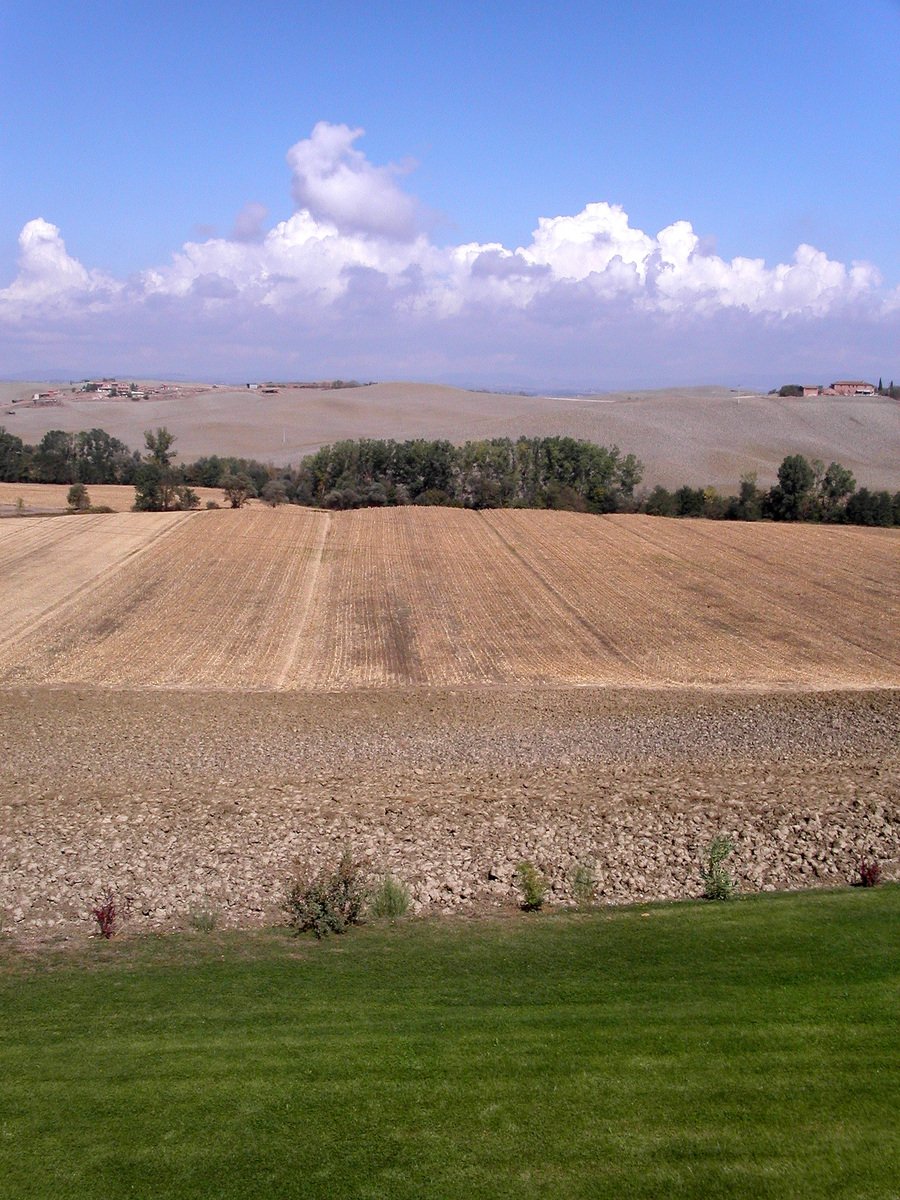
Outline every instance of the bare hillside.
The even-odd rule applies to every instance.
[[[144,429],[164,424],[178,436],[177,450],[184,459],[214,453],[250,456],[279,463],[295,463],[319,446],[343,438],[445,438],[455,442],[482,437],[567,434],[634,452],[646,465],[645,483],[673,486],[686,482],[736,490],[741,474],[755,469],[763,482],[772,482],[779,461],[790,452],[844,463],[866,486],[896,490],[900,445],[900,405],[881,397],[784,399],[711,387],[613,393],[577,399],[480,393],[436,385],[382,382],[371,386],[336,390],[281,388],[274,395],[248,389],[187,387],[145,401],[99,400],[64,393],[58,405],[34,408],[10,403],[17,394],[26,395],[35,385],[0,385],[0,424],[32,443],[53,427],[73,431],[99,426],[134,448],[140,448]]]

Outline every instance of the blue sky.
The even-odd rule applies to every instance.
[[[0,374],[51,368],[216,374],[355,374],[508,384],[646,385],[717,380],[762,384],[790,369],[817,380],[831,373],[900,373],[900,243],[900,108],[896,58],[900,40],[900,4],[887,0],[757,3],[350,3],[307,4],[5,3],[0,10]],[[539,218],[578,218],[582,221],[535,239]],[[764,262],[760,269],[734,268],[735,259]],[[801,245],[820,253],[796,263]]]

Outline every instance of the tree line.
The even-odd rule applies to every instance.
[[[418,439],[404,442],[368,439],[342,441],[324,447],[304,459],[288,483],[289,497],[297,502],[335,509],[404,504],[446,505],[471,508],[519,507],[564,508],[601,513],[614,511],[633,502],[634,489],[642,479],[642,467],[634,455],[569,437],[521,438],[515,440],[504,438],[470,441],[458,446],[448,441]]]
[[[0,425],[0,481],[69,484],[133,484],[141,468],[149,461],[159,462],[157,438],[161,434],[166,446],[163,455],[171,466],[171,451],[176,438],[165,429],[144,432],[145,445],[143,453],[132,450],[118,439],[99,429],[71,433],[59,430],[48,431],[37,445],[29,445]],[[185,483],[192,486],[218,487],[224,475],[246,473],[260,490],[273,473],[272,467],[252,459],[213,455],[177,467]]]
[[[470,440],[459,447],[446,440],[345,440],[331,444],[304,458],[298,467],[276,467],[252,459],[212,455],[181,465],[173,463],[174,436],[165,428],[145,431],[143,452],[134,451],[100,429],[77,433],[50,430],[37,446],[29,446],[0,426],[0,481],[84,484],[118,483],[135,486],[135,509],[157,511],[198,507],[195,487],[222,488],[225,501],[235,508],[256,495],[274,506],[285,502],[332,509],[419,504],[473,508],[524,507],[599,513],[636,512],[672,517],[703,517],[713,519],[836,522],[883,526],[900,525],[900,494],[857,488],[853,474],[839,463],[824,464],[797,454],[784,457],[772,488],[760,489],[755,473],[742,476],[737,494],[723,495],[713,487],[699,488],[686,484],[673,491],[658,485],[646,494],[637,492],[644,468],[634,455],[569,437]]]
[[[827,468],[819,459],[810,461],[801,455],[791,455],[784,458],[778,469],[777,482],[768,490],[759,488],[755,472],[741,477],[738,494],[723,496],[714,488],[695,488],[685,485],[673,491],[657,485],[641,502],[640,510],[650,515],[750,521],[762,520],[843,523],[876,526],[900,525],[900,491],[892,495],[887,490],[871,491],[864,487],[858,489],[852,471],[833,461]]]
[[[29,446],[0,426],[0,480],[76,484],[128,484],[136,487],[136,508],[163,509],[194,506],[193,487],[223,488],[234,507],[257,495],[277,504],[283,501],[335,509],[412,503],[456,505],[475,508],[508,506],[569,508],[595,512],[615,511],[633,500],[634,489],[641,481],[642,469],[634,455],[567,437],[504,439],[468,442],[461,447],[444,440],[376,440],[340,441],[304,458],[298,468],[276,468],[253,459],[211,455],[178,466],[173,461],[174,436],[165,428],[145,431],[144,453],[134,451],[100,429],[73,434],[57,430],[47,432],[37,446]]]

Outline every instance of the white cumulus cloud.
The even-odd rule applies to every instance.
[[[69,255],[58,227],[42,218],[35,218],[25,224],[19,235],[18,275],[9,287],[0,291],[0,301],[27,306],[42,302],[58,300],[79,293],[83,295],[98,292],[113,292],[119,289],[113,280],[99,272],[87,270],[79,261]]]
[[[136,331],[136,344],[149,347],[167,319],[187,343],[214,330],[224,350],[255,337],[268,347],[276,329],[317,346],[325,330],[335,343],[378,346],[378,371],[391,356],[405,365],[421,350],[421,361],[432,365],[445,353],[485,362],[540,361],[541,353],[562,354],[567,344],[584,364],[603,362],[632,343],[684,357],[690,344],[717,347],[719,330],[739,345],[741,328],[752,331],[755,346],[785,338],[785,323],[802,322],[806,342],[827,322],[865,324],[865,340],[890,344],[900,311],[900,289],[884,291],[878,271],[869,264],[836,262],[814,246],[800,245],[789,262],[770,265],[758,257],[725,259],[709,251],[714,239],[698,236],[690,222],[679,218],[653,235],[632,225],[622,206],[594,201],[575,214],[539,218],[529,244],[512,248],[495,241],[439,246],[420,228],[418,202],[400,186],[401,168],[372,164],[357,145],[363,130],[321,122],[288,152],[295,212],[267,229],[264,206],[251,202],[238,215],[231,235],[187,242],[164,264],[150,267],[125,283],[89,269],[69,254],[57,227],[38,217],[21,230],[18,275],[0,294],[0,327],[50,338],[50,322],[64,340],[67,323],[96,318],[98,330]]]
[[[310,137],[297,142],[287,153],[287,160],[292,172],[292,192],[298,208],[306,210],[315,218],[333,223],[342,233],[365,234],[404,239],[412,237],[415,232],[417,209],[414,199],[399,187],[395,179],[405,170],[395,165],[374,166],[354,144],[365,132],[361,129],[320,121],[315,126]]]

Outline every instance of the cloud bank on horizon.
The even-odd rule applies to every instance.
[[[681,218],[653,235],[633,227],[621,205],[592,201],[578,214],[539,218],[529,244],[513,248],[497,243],[438,244],[429,230],[430,217],[401,183],[412,164],[374,165],[357,145],[365,131],[323,121],[287,151],[295,212],[266,230],[266,209],[251,202],[237,215],[231,236],[184,243],[169,262],[121,280],[87,267],[69,254],[60,229],[40,216],[26,223],[19,237],[19,274],[0,294],[0,347],[10,365],[117,363],[137,374],[165,369],[228,378],[256,372],[314,377],[332,374],[481,380],[486,383],[651,384],[761,378],[790,368],[819,382],[830,370],[887,371],[900,334],[900,287],[887,288],[874,264],[837,262],[815,247],[801,243],[790,262],[770,265],[757,258],[723,259]]]

